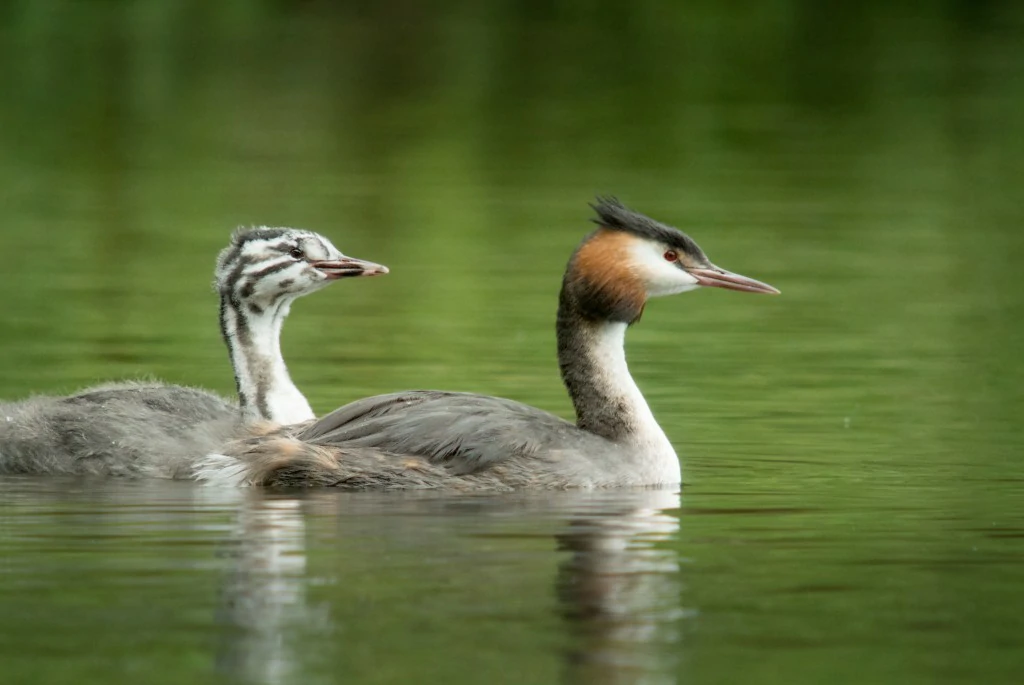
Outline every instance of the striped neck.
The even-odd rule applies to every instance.
[[[236,297],[221,295],[220,320],[222,335],[227,346],[234,370],[239,401],[243,422],[266,420],[281,424],[297,423],[315,418],[313,411],[305,398],[290,378],[280,348],[280,337],[283,323],[289,312],[292,298],[282,297],[270,302],[265,309],[251,302],[243,302]]]

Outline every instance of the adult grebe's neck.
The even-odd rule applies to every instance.
[[[591,319],[584,315],[571,297],[563,291],[557,317],[558,358],[561,374],[576,411],[578,427],[627,447],[634,448],[652,458],[678,470],[678,461],[669,441],[654,417],[629,371],[625,358],[624,338],[628,323]]]
[[[222,294],[220,312],[221,331],[232,362],[243,421],[267,420],[283,424],[292,424],[315,418],[313,411],[305,398],[290,378],[280,349],[280,337],[283,323],[289,312],[291,300],[283,298],[270,302],[265,308]]]

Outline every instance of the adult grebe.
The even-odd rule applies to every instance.
[[[261,421],[290,424],[315,418],[306,399],[291,380],[280,350],[280,332],[292,302],[341,278],[387,273],[387,267],[345,256],[324,237],[307,230],[263,227],[237,230],[217,260],[214,285],[220,297],[220,326],[234,369],[238,393],[238,406],[210,392],[181,386],[147,382],[116,383],[90,388],[67,397],[36,397],[12,404],[0,404],[0,473],[92,474],[128,476],[187,477],[189,464],[236,435],[240,425]]]
[[[688,235],[630,210],[613,198],[599,199],[594,207],[599,228],[584,239],[569,261],[560,295],[556,326],[560,372],[576,409],[576,425],[541,410],[503,398],[441,391],[409,391],[363,399],[344,406],[302,430],[288,429],[235,441],[203,460],[195,473],[200,480],[237,484],[300,486],[318,485],[357,489],[446,487],[454,489],[595,487],[678,484],[681,476],[678,458],[628,371],[623,346],[626,327],[638,321],[648,298],[679,293],[706,286],[756,293],[778,294],[774,287],[715,267]]]

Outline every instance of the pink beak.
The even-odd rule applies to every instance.
[[[331,260],[311,261],[310,264],[330,278],[335,279],[346,277],[363,276],[370,276],[387,274],[389,270],[386,266],[367,261],[349,257],[344,257],[337,260]]]
[[[699,285],[709,287],[716,287],[744,292],[770,294],[780,294],[779,290],[767,284],[711,265],[711,268],[687,268],[686,271],[696,278]]]

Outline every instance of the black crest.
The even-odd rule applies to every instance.
[[[684,252],[693,258],[702,261],[708,261],[702,250],[689,236],[678,229],[658,222],[623,205],[617,198],[610,196],[598,196],[595,203],[590,205],[598,215],[593,221],[604,228],[627,232],[640,237],[660,242],[668,246]]]

